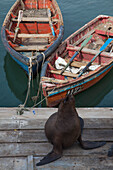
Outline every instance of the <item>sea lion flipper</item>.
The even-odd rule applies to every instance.
[[[41,160],[40,161],[40,162],[35,165],[38,166],[39,166],[47,164],[56,160],[60,158],[61,158],[62,154],[62,145],[59,144],[61,143],[57,143],[58,138],[56,138],[55,142],[54,140],[53,150],[49,153]]]
[[[100,142],[86,141],[82,141],[81,136],[80,136],[78,140],[80,144],[83,149],[92,149],[100,147],[106,144],[106,142]]]
[[[108,157],[112,157],[113,155],[113,145],[109,148],[108,153]]]
[[[35,165],[37,166],[41,166],[47,164],[56,160],[60,158],[61,158],[62,154],[58,153],[56,153],[53,151],[52,151],[46,155],[41,161],[40,159],[40,162]]]

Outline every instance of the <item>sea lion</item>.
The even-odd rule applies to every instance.
[[[70,95],[67,96],[66,99],[61,102],[58,109],[58,112],[57,112],[50,116],[45,125],[45,133],[49,141],[49,142],[53,144],[53,148],[51,152],[49,153],[38,163],[35,165],[40,166],[49,163],[58,159],[62,156],[63,149],[67,148],[71,146],[78,140],[80,144],[83,149],[91,149],[99,147],[104,145],[106,143],[104,142],[87,142],[89,141],[83,142],[81,137],[81,133],[83,129],[84,123],[83,119],[79,117],[77,112],[75,108],[75,101],[74,96],[70,94]]]

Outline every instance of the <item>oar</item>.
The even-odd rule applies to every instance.
[[[22,19],[23,15],[23,10],[19,10],[18,18],[18,22],[15,30],[15,33],[13,42],[15,43],[16,38],[19,30],[19,25]]]
[[[100,50],[93,58],[85,67],[78,76],[79,77],[87,70],[92,63],[97,57],[97,56],[101,54],[102,52],[109,44],[113,39],[111,38],[109,38],[100,49]]]
[[[55,37],[55,33],[51,19],[51,12],[49,8],[48,7],[48,12],[49,22],[53,36]]]
[[[79,53],[83,48],[89,41],[92,37],[92,35],[89,36],[89,37],[85,39],[81,45],[80,49],[73,55],[69,62],[68,64],[67,62],[67,64],[61,72],[62,75],[63,73],[66,69],[72,62],[74,59]]]

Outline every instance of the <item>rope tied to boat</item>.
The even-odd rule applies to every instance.
[[[39,86],[37,93],[37,95],[32,97],[33,102],[34,100],[34,105],[35,105],[37,100],[38,100],[40,92],[41,92],[41,82],[39,78],[39,83],[40,81]],[[42,65],[41,66],[41,70],[45,61],[45,57],[46,58],[44,53],[42,51],[41,53],[43,57]],[[38,73],[38,64],[39,64],[37,60],[37,78],[39,74]]]
[[[20,104],[18,107],[20,108],[17,110],[17,114],[21,115],[25,112],[23,111],[29,110],[25,108],[26,103],[27,103],[30,92],[31,83],[32,77],[32,57],[30,57],[29,60],[29,71],[28,84],[28,88],[25,100],[24,104]]]
[[[28,76],[29,74],[28,81],[28,88],[27,93],[24,104],[20,104],[18,107],[20,108],[17,110],[17,114],[21,115],[25,112],[23,111],[29,110],[25,108],[26,103],[27,103],[30,92],[31,83],[32,77],[32,60],[36,58],[37,57],[33,56],[29,58],[29,72]],[[41,81],[39,84],[39,88],[37,92],[37,95],[31,98],[35,101],[33,108],[34,107],[35,107],[37,99],[38,99],[41,89]],[[42,51],[41,55],[42,53],[43,59],[41,67],[41,69],[45,61],[45,55]],[[37,77],[38,75],[38,60],[37,62]],[[40,102],[41,104],[41,101]]]
[[[37,106],[43,102],[43,101],[47,99],[48,96],[49,98],[49,94],[39,102],[33,105],[35,106],[31,107],[33,108]],[[51,92],[53,92],[56,88],[55,86]]]

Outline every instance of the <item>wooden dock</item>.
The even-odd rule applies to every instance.
[[[54,162],[44,166],[36,167],[36,163],[52,149],[52,146],[47,140],[44,133],[44,125],[49,116],[57,110],[57,108],[41,108],[35,109],[35,114],[33,113],[33,109],[29,109],[29,111],[25,111],[23,115],[20,116],[16,114],[17,108],[0,108],[0,170],[113,170],[113,157],[107,157],[108,150],[113,142],[113,108],[79,108],[77,109],[80,116],[84,119],[85,123],[83,134],[83,139],[93,141],[106,141],[107,143],[106,145],[100,148],[91,150],[83,150],[76,142],[71,148],[64,150],[62,158]]]

